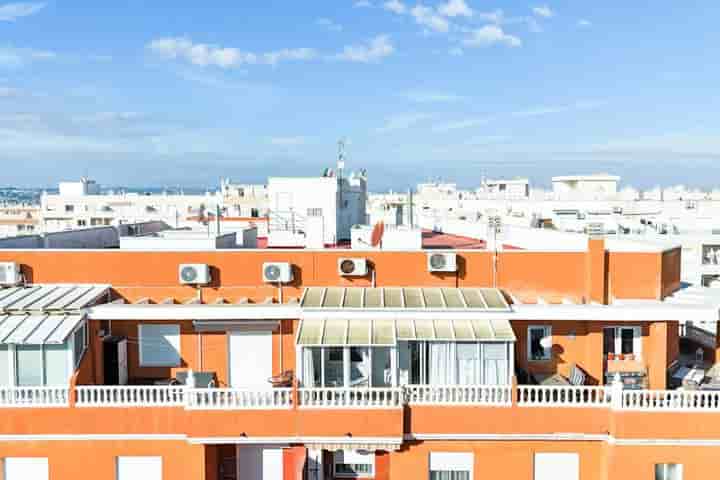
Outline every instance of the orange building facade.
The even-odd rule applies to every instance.
[[[26,324],[39,315],[30,300],[42,291],[9,293],[20,303],[2,302],[6,323],[0,323],[11,365],[7,386],[0,386],[0,458],[6,480],[26,472],[56,480],[85,477],[122,480],[139,471],[154,479],[251,480],[269,478],[322,480],[343,478],[461,480],[492,478],[601,480],[627,478],[695,479],[712,468],[720,436],[720,393],[672,389],[670,372],[680,362],[679,329],[689,310],[668,305],[664,301],[679,288],[680,250],[610,252],[602,241],[591,239],[586,252],[456,251],[458,272],[428,272],[427,252],[269,250],[206,252],[128,252],[116,250],[0,251],[0,261],[20,264],[29,290],[36,284],[55,292],[67,284],[104,286],[103,293],[63,318],[79,318],[70,348],[76,352],[67,385],[24,383],[24,345],[41,327]],[[178,266],[184,264],[208,264],[212,280],[205,286],[179,285]],[[262,281],[266,261],[291,264],[293,280],[281,285]],[[338,274],[338,260],[349,257],[366,259],[371,271],[360,278]],[[75,333],[86,327],[84,348]],[[42,313],[47,322],[55,313],[46,308]]]

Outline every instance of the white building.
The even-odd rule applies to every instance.
[[[615,198],[618,192],[618,184],[621,177],[605,174],[594,174],[591,175],[557,176],[552,178],[553,192],[555,200],[607,200]]]
[[[264,184],[238,184],[232,183],[230,179],[221,179],[220,189],[225,215],[229,217],[250,218],[266,217],[268,215],[269,205],[268,186]]]
[[[530,195],[530,184],[528,178],[520,178],[516,179],[506,180],[500,179],[496,180],[490,179],[484,180],[480,188],[476,193],[483,195],[489,199],[507,199],[511,200],[528,199]]]

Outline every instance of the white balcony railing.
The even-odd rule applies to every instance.
[[[300,407],[317,408],[394,408],[402,406],[403,400],[403,394],[402,389],[398,388],[299,388]]]
[[[76,406],[81,407],[176,407],[185,405],[185,386],[76,386]]]
[[[609,387],[597,386],[537,386],[521,385],[517,387],[518,389],[518,405],[526,407],[611,407],[611,390]]]
[[[705,411],[709,412],[720,413],[720,391],[645,390],[639,390],[635,391],[622,391],[622,409],[627,410],[650,411],[683,411],[690,412]]]
[[[249,409],[289,409],[292,405],[292,388],[277,388],[262,390],[254,390],[223,388],[212,388],[210,389],[191,389],[187,390],[188,399],[187,408],[198,410],[226,410]]]
[[[410,385],[405,387],[406,397],[407,402],[411,405],[476,405],[499,406],[510,406],[512,402],[512,387],[500,385]]]
[[[36,387],[0,387],[0,408],[33,407],[65,407],[69,405],[69,388],[64,386],[62,387],[53,387],[40,386]]]

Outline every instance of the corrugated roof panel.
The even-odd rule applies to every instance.
[[[90,286],[75,286],[68,294],[43,307],[44,310],[63,310],[85,296],[89,292],[94,288]]]
[[[473,319],[472,318],[471,322],[476,338],[481,341],[485,341],[494,340],[495,336],[493,331],[490,326],[489,322],[487,320]]]
[[[483,298],[480,293],[478,289],[463,288],[461,291],[464,297],[466,303],[469,308],[475,308],[482,309],[487,308]]]
[[[454,340],[454,334],[452,321],[448,319],[434,319],[433,322],[435,328],[436,340]]]
[[[371,321],[363,319],[356,319],[352,320],[349,320],[348,327],[348,344],[353,345],[371,345],[371,335],[370,330],[372,325]]]
[[[365,294],[364,305],[365,308],[384,308],[383,294],[382,289],[374,288],[365,288],[364,291]]]
[[[41,287],[37,289],[31,294],[17,301],[7,307],[8,310],[20,310],[24,309],[31,308],[34,303],[38,303],[42,299],[53,293],[53,292],[60,287],[54,286],[48,286],[46,287]]]
[[[326,319],[322,343],[324,345],[345,345],[347,342],[347,327],[348,321],[343,319]]]
[[[5,343],[4,340],[13,333],[14,330],[19,327],[19,326],[27,316],[25,315],[11,315],[7,316],[0,326],[0,343]]]
[[[13,294],[18,291],[22,289],[22,287],[9,287],[11,288],[6,288],[0,289],[0,301],[8,296]]]
[[[422,290],[418,288],[404,288],[403,290],[405,298],[405,307],[410,308],[417,309],[425,307]]]
[[[470,341],[476,339],[472,326],[471,322],[467,319],[453,319],[456,340],[465,340]]]
[[[396,343],[395,332],[395,327],[394,320],[390,319],[378,319],[373,321],[373,332],[372,345],[393,345]]]
[[[45,315],[31,315],[29,316],[25,316],[23,320],[17,328],[9,335],[4,339],[3,343],[10,344],[21,344],[30,343],[26,341],[31,335],[44,321],[46,317]]]
[[[30,337],[26,338],[25,343],[36,345],[43,344],[62,323],[65,317],[64,315],[51,315],[46,317],[40,326],[34,330]]]
[[[447,308],[465,308],[465,303],[464,303],[459,290],[455,288],[443,288],[442,293],[444,297]]]
[[[322,343],[324,320],[322,319],[303,319],[300,323],[300,331],[298,337],[298,345],[321,345]]]
[[[61,286],[54,291],[45,298],[35,303],[33,307],[36,309],[43,309],[50,305],[54,304],[54,303],[75,291],[76,287],[72,286]]]
[[[419,340],[435,340],[435,333],[433,324],[433,320],[419,320],[419,319],[414,322],[415,323],[416,339]]]
[[[312,287],[306,289],[302,305],[304,307],[314,308],[321,307],[322,303],[322,299],[324,288]]]
[[[489,308],[498,309],[508,309],[508,305],[504,298],[501,294],[497,289],[486,289],[480,289],[484,299]]]
[[[84,317],[83,315],[66,315],[59,327],[52,333],[45,343],[52,344],[63,344],[65,341],[75,328],[83,321]]]
[[[425,304],[427,308],[431,308],[438,309],[445,308],[444,298],[439,288],[424,288],[423,292]]]
[[[342,304],[344,288],[332,287],[327,289],[323,303],[323,307],[328,308],[339,308]]]
[[[363,288],[348,288],[346,291],[343,306],[347,308],[361,308],[363,299]]]
[[[414,340],[415,338],[414,321],[411,319],[397,319],[396,322],[397,336],[398,340]]]
[[[90,305],[94,302],[100,297],[108,291],[108,287],[104,286],[95,286],[86,293],[80,297],[70,304],[65,306],[64,309],[74,310],[81,309],[86,307]]]
[[[494,319],[490,320],[495,336],[495,340],[510,341],[516,341],[515,335],[509,320],[505,319]]]
[[[25,288],[21,288],[17,290],[11,294],[5,297],[0,300],[0,309],[5,309],[12,306],[15,303],[32,294],[41,288],[36,286],[35,287]]]
[[[384,288],[385,308],[403,308],[403,297],[401,288]]]

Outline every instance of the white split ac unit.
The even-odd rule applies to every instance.
[[[19,284],[22,280],[21,270],[20,265],[14,262],[0,262],[0,285],[7,286],[14,286]]]
[[[289,263],[283,262],[269,262],[263,264],[263,281],[270,283],[287,283],[293,281],[292,267]]]
[[[447,252],[449,253],[429,253],[427,256],[427,263],[428,271],[433,272],[457,272],[457,259],[455,253]]]
[[[179,267],[179,283],[187,285],[205,285],[211,283],[211,278],[209,266],[205,264],[181,264]]]
[[[368,272],[367,260],[363,258],[340,258],[338,261],[338,274],[341,276],[366,276]]]

